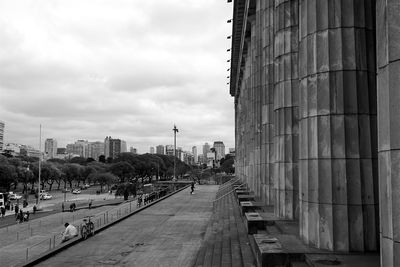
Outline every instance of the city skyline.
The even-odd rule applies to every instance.
[[[223,140],[228,147],[234,147],[234,113],[232,109],[232,99],[228,96],[227,75],[230,41],[225,37],[230,34],[231,24],[225,23],[232,15],[231,8],[221,1],[119,1],[118,4],[100,1],[93,5],[91,1],[68,2],[64,1],[6,1],[0,2],[0,35],[3,51],[0,55],[0,95],[0,107],[1,119],[7,124],[4,138],[6,143],[22,143],[37,147],[39,142],[39,125],[43,125],[42,138],[56,138],[60,147],[74,140],[100,140],[108,135],[117,136],[143,153],[151,146],[173,143],[173,124],[178,126],[177,145],[189,150],[193,145],[200,146],[207,140]],[[200,18],[205,23],[197,23]],[[171,9],[177,12],[164,12]]]

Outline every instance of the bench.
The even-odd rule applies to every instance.
[[[260,215],[258,212],[247,212],[244,217],[246,222],[245,224],[248,234],[257,234],[258,230],[260,229],[264,229],[264,220]]]
[[[245,194],[241,195],[237,195],[238,204],[239,203],[245,201],[255,201],[255,195],[253,194]]]
[[[243,217],[245,213],[248,212],[255,212],[256,210],[260,210],[265,205],[261,202],[245,201],[240,202],[240,208],[241,214]]]

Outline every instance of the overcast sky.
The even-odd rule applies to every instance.
[[[39,125],[42,124],[42,138],[56,138],[60,148],[76,140],[103,141],[106,136],[126,140],[129,146],[137,147],[140,153],[149,152],[149,146],[173,144],[173,124],[178,126],[177,145],[187,149],[221,139],[227,148],[234,147],[234,107],[227,83],[230,53],[226,52],[231,42],[225,37],[231,34],[231,25],[225,22],[232,17],[232,6],[222,0],[16,0],[0,0],[0,120],[6,121],[5,143],[15,142],[39,147]]]

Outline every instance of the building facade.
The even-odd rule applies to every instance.
[[[400,72],[400,6],[398,1],[360,1],[352,0],[330,1],[300,0],[235,0],[233,4],[233,15],[230,77],[230,94],[234,97],[235,117],[235,172],[266,204],[275,206],[275,215],[280,218],[298,221],[300,238],[310,246],[331,251],[358,252],[381,250],[381,266],[400,266],[400,241],[399,212],[395,203],[400,203],[400,191],[398,160],[400,141],[397,130],[400,125],[400,92],[399,88]]]
[[[5,123],[2,121],[0,121],[0,150],[1,152],[4,148],[4,135]]]
[[[172,145],[166,145],[166,147],[165,154],[167,155],[174,156],[174,146]]]
[[[155,152],[155,148],[154,147],[150,147],[150,151],[149,149],[150,153],[150,154],[154,154]]]
[[[225,146],[223,142],[221,141],[215,141],[213,145],[214,150],[215,148],[216,160],[219,161],[223,158],[225,157]]]
[[[67,154],[68,154],[72,157],[77,156],[87,158],[89,154],[88,147],[89,142],[86,140],[78,140],[73,144],[67,144],[66,148]]]
[[[165,147],[163,145],[160,145],[156,146],[156,154],[159,154],[164,155],[165,153]]]
[[[48,159],[51,159],[56,157],[57,153],[57,140],[53,138],[47,138],[45,141],[45,154]]]
[[[203,152],[202,150],[203,154],[203,158],[206,159],[207,159],[207,155],[210,151],[210,145],[206,142],[203,146]],[[205,163],[207,162],[202,162]]]
[[[198,161],[197,151],[197,147],[195,146],[192,147],[192,152],[194,163],[197,163]]]
[[[113,158],[115,158],[121,153],[127,152],[127,146],[126,141],[119,139],[114,139],[110,136],[107,136],[104,141],[104,154],[106,159],[109,158],[115,159]]]
[[[100,156],[105,154],[104,147],[105,149],[104,142],[97,141],[95,142],[89,142],[88,145],[88,157],[95,159],[97,161],[98,161]]]

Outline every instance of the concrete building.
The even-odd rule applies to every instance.
[[[1,152],[4,148],[4,135],[5,123],[2,121],[0,121],[0,150]]]
[[[71,157],[76,155],[80,157],[88,158],[89,153],[88,148],[88,141],[86,140],[78,140],[73,144],[67,144],[66,148],[67,154],[71,155]]]
[[[154,147],[150,147],[150,154],[154,154],[155,152],[155,148]]]
[[[110,136],[107,136],[104,141],[104,154],[106,159],[109,158],[110,158],[114,159],[115,158],[121,153],[127,152],[127,148],[126,141],[119,139],[114,139]]]
[[[235,162],[236,174],[267,204],[274,205],[276,217],[299,221],[299,235],[303,242],[313,247],[340,252],[359,252],[381,250],[381,266],[400,266],[400,235],[398,203],[400,203],[400,190],[398,160],[400,144],[399,132],[400,124],[400,44],[400,8],[398,1],[367,1],[345,0],[338,1],[292,0],[234,0],[230,77],[230,93],[234,98],[235,116],[236,157]]]
[[[221,141],[215,141],[213,145],[213,147],[215,150],[216,156],[216,160],[219,161],[223,158],[225,157],[225,146],[223,142]]]
[[[105,150],[104,142],[98,141],[94,142],[89,142],[88,145],[88,157],[95,159],[97,161],[98,161],[100,156],[102,155],[106,155],[105,154],[104,148]]]
[[[156,146],[156,154],[159,154],[164,155],[165,153],[165,149],[163,145],[160,145]]]
[[[203,146],[203,156],[205,160],[207,157],[207,155],[210,151],[210,145],[206,142]],[[204,162],[202,163],[207,163],[205,162]]]
[[[194,163],[197,163],[198,162],[197,147],[195,146],[192,147],[192,152]]]
[[[166,155],[174,156],[174,146],[172,145],[166,145]]]
[[[57,140],[53,138],[47,138],[45,141],[45,154],[47,159],[51,159],[56,157],[57,153]]]

